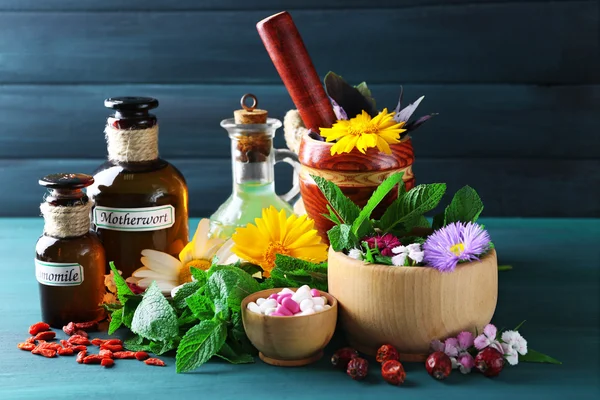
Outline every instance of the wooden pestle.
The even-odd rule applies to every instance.
[[[257,23],[257,29],[269,55],[301,116],[306,127],[316,132],[322,127],[330,128],[336,120],[332,107],[306,49],[299,32],[289,13],[284,11],[269,17]]]

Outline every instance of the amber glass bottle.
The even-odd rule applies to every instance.
[[[90,231],[90,221],[89,216],[91,204],[82,189],[93,182],[92,176],[81,174],[55,174],[46,176],[39,181],[40,185],[47,187],[50,191],[41,207],[45,221],[44,234],[37,240],[35,261],[36,275],[39,285],[42,319],[54,327],[59,328],[72,321],[78,322],[102,319],[104,313],[101,305],[105,291],[104,280],[106,259],[104,249],[97,235]]]
[[[108,161],[98,168],[94,175],[95,183],[87,190],[94,203],[92,217],[94,230],[99,234],[106,251],[108,261],[113,261],[126,279],[136,270],[141,267],[141,250],[151,249],[168,253],[176,257],[188,241],[188,191],[184,177],[173,165],[158,157],[158,126],[156,116],[148,112],[159,105],[157,99],[138,97],[107,98],[105,106],[116,111],[108,119],[105,131],[108,145]]]

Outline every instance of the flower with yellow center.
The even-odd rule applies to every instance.
[[[202,219],[199,224],[192,241],[188,243],[180,253],[178,259],[168,254],[154,250],[148,249],[143,250],[141,261],[144,266],[134,271],[131,277],[127,279],[127,282],[133,283],[143,288],[147,288],[154,280],[162,292],[166,294],[171,293],[172,289],[185,283],[192,281],[192,277],[190,267],[206,270],[211,266],[212,259],[224,242],[224,240],[216,238],[209,238],[209,219]]]
[[[388,144],[396,144],[400,142],[400,134],[406,131],[403,127],[405,122],[398,123],[393,119],[394,113],[388,113],[386,108],[373,118],[365,111],[350,120],[339,120],[330,128],[320,128],[320,134],[325,138],[327,142],[333,142],[338,141],[331,147],[331,155],[349,153],[356,147],[361,153],[365,154],[367,149],[376,147],[382,152],[386,154],[391,154],[391,150]]]
[[[312,262],[321,262],[326,259],[328,246],[322,242],[314,227],[314,221],[305,216],[298,216],[294,214],[287,216],[285,210],[278,211],[272,206],[267,209],[263,209],[261,218],[255,218],[255,224],[249,224],[243,228],[238,228],[232,237],[233,244],[232,252],[240,258],[247,261],[260,266],[263,270],[263,276],[268,277],[274,266],[276,253]]]

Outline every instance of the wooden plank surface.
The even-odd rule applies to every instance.
[[[240,96],[248,91],[258,96],[261,107],[269,110],[271,116],[281,118],[294,105],[282,85],[41,85],[9,85],[0,87],[0,158],[59,158],[106,157],[106,147],[102,130],[109,110],[103,107],[103,98],[121,95],[144,95],[158,97],[160,105],[156,112],[161,125],[160,138],[161,154],[167,158],[192,157],[229,157],[229,138],[219,124],[222,119],[232,117],[232,111],[239,107]],[[416,114],[439,112],[438,116],[413,133],[417,157],[517,157],[554,159],[559,158],[600,158],[600,135],[591,134],[600,124],[600,86],[468,85],[405,85],[405,103],[412,102],[421,95],[426,95]],[[400,85],[388,84],[371,86],[380,108],[395,108]],[[281,129],[278,134],[277,147],[284,146]]]
[[[448,182],[448,193],[453,193],[467,183],[478,190],[486,206],[484,216],[511,216],[534,217],[548,216],[563,217],[600,217],[600,204],[592,193],[600,179],[600,160],[555,160],[489,159],[437,159],[417,158],[414,168],[417,183],[436,182]],[[0,160],[0,187],[4,188],[0,194],[0,216],[34,216],[39,214],[38,209],[44,190],[37,185],[37,180],[43,175],[55,172],[80,172],[91,173],[103,160],[68,159],[58,160],[51,159],[17,160]],[[177,159],[172,161],[186,177],[190,191],[190,212],[192,216],[208,216],[231,194],[231,172],[230,161],[225,159]],[[278,192],[286,190],[290,184],[291,173],[289,167],[277,168],[278,179]]]
[[[388,82],[445,82],[562,83],[600,83],[598,44],[598,6],[596,1],[583,0],[568,2],[489,3],[462,7],[436,7],[396,9],[294,10],[293,15],[320,75],[332,69],[353,81]],[[163,12],[123,12],[117,8],[112,12],[0,12],[0,83],[211,83],[279,83],[279,78],[255,30],[256,22],[278,10]],[[379,45],[386,41],[388,51],[383,51]]]
[[[522,0],[343,0],[287,0],[283,3],[279,0],[256,0],[241,2],[237,0],[179,0],[175,1],[159,0],[107,0],[100,1],[93,0],[0,0],[0,11],[10,10],[16,11],[112,11],[117,9],[123,11],[133,10],[138,11],[158,10],[171,11],[181,10],[185,11],[196,10],[232,10],[283,9],[289,10],[300,9],[341,9],[364,8],[394,8],[428,6],[451,5],[461,6],[490,3],[514,3]],[[527,1],[544,3],[549,0],[529,0]],[[558,1],[571,1],[569,0],[554,0]]]

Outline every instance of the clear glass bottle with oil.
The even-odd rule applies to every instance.
[[[36,278],[39,284],[42,320],[54,327],[59,328],[73,321],[78,322],[99,320],[105,315],[101,305],[105,291],[104,278],[106,261],[104,249],[97,235],[90,231],[90,216],[91,203],[82,189],[93,183],[92,176],[81,174],[54,174],[42,178],[39,183],[50,190],[40,208],[45,220],[44,234],[36,242],[35,256]]]
[[[108,118],[105,132],[108,145],[108,159],[94,174],[95,183],[87,190],[95,204],[92,212],[93,226],[100,237],[105,248],[108,261],[113,261],[124,277],[128,278],[137,269],[141,267],[141,250],[151,249],[167,253],[176,257],[188,241],[188,191],[186,182],[179,170],[158,156],[158,124],[156,116],[148,112],[158,106],[157,99],[140,97],[107,98],[105,106],[116,111]]]

